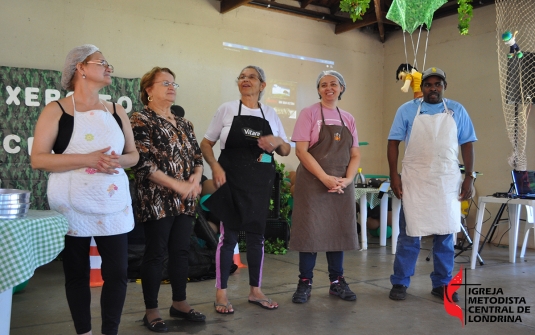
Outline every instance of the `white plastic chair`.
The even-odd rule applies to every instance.
[[[528,240],[530,229],[534,229],[534,244],[535,242],[535,223],[534,208],[531,206],[525,206],[526,210],[526,219],[524,233],[524,237],[522,245],[521,253],[520,254],[520,258],[524,258],[526,250],[528,244]]]

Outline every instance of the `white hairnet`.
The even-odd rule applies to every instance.
[[[91,44],[86,44],[73,48],[68,54],[65,61],[62,73],[61,84],[64,89],[69,90],[73,90],[72,81],[77,64],[85,60],[86,58],[99,50],[97,47]]]
[[[266,78],[265,73],[263,69],[257,66],[252,65],[248,65],[241,70],[240,75],[245,69],[250,68],[256,70],[259,76],[260,81],[262,82],[266,82]],[[259,99],[263,97],[262,96],[264,92],[262,90],[259,95]]]
[[[340,84],[340,85],[344,87],[344,89],[340,94],[338,98],[338,100],[341,100],[341,97],[343,93],[344,93],[346,88],[346,84],[344,79],[342,75],[338,72],[333,70],[325,70],[327,71],[322,71],[319,75],[317,79],[317,88],[319,89],[320,80],[325,76],[329,75],[333,76],[337,78]],[[321,95],[320,98],[321,100]]]

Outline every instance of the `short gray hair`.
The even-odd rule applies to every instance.
[[[261,83],[266,82],[266,78],[265,73],[263,69],[257,66],[251,65],[249,65],[245,67],[240,71],[240,75],[245,69],[250,68],[256,70],[259,76],[259,79]],[[259,99],[261,99],[264,92],[265,91],[261,91],[259,95]]]
[[[333,70],[325,70],[327,71],[322,71],[319,75],[317,79],[317,89],[319,89],[320,80],[324,77],[328,75],[329,75],[333,76],[337,78],[340,84],[340,85],[344,87],[344,89],[340,94],[337,100],[341,100],[341,95],[345,92],[346,88],[346,84],[344,79],[342,75],[338,72]],[[321,95],[320,98],[321,100]]]
[[[86,44],[73,48],[68,54],[65,61],[62,73],[61,83],[62,87],[66,90],[73,90],[72,80],[78,63],[83,62],[86,58],[99,50],[95,45],[89,44]]]

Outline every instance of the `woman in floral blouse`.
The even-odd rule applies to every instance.
[[[195,201],[201,190],[200,184],[203,168],[203,158],[191,122],[173,113],[171,109],[176,97],[175,74],[168,68],[155,67],[142,77],[140,85],[141,97],[144,107],[142,111],[134,113],[130,119],[137,149],[140,156],[139,162],[134,168],[137,193],[136,214],[139,223],[143,223],[146,241],[146,248],[141,267],[142,286],[146,309],[144,324],[149,330],[157,332],[167,332],[167,326],[160,316],[157,299],[161,280],[163,263],[166,248],[169,254],[169,263],[168,268],[172,289],[172,305],[170,309],[170,316],[184,318],[190,321],[205,321],[205,316],[191,307],[186,300],[189,244],[195,212]]]

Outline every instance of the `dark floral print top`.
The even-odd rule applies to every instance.
[[[203,166],[203,157],[194,133],[193,124],[189,121],[174,114],[177,127],[146,106],[142,111],[133,113],[130,119],[136,146],[139,153],[139,162],[132,168],[135,175],[135,185],[137,192],[137,199],[134,205],[138,222],[144,222],[182,214],[194,215],[196,199],[181,201],[180,195],[169,189],[149,180],[148,176],[158,170],[181,181],[187,181],[194,172],[195,167]]]

